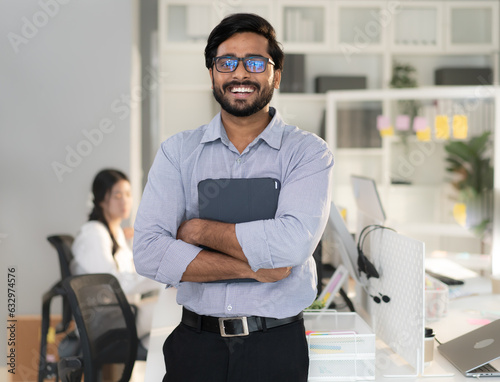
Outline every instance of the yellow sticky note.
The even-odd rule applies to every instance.
[[[453,137],[456,139],[465,139],[467,138],[468,126],[468,120],[466,115],[454,115],[452,125],[453,123]]]
[[[450,138],[450,131],[448,117],[447,115],[437,115],[435,118],[435,133],[436,139],[441,139],[445,140]]]
[[[466,204],[462,203],[455,203],[453,207],[453,215],[458,224],[465,227],[466,223]]]
[[[394,134],[394,128],[391,126],[388,127],[384,129],[379,130],[381,137],[386,137],[395,135]]]
[[[417,139],[421,141],[430,141],[431,139],[431,131],[430,127],[427,127],[426,129],[419,131],[416,132]]]
[[[345,208],[341,208],[340,210],[340,214],[344,221],[348,220],[347,219],[347,209]]]

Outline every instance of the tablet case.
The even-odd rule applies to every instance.
[[[259,220],[274,219],[277,208],[281,185],[278,180],[271,178],[239,178],[229,179],[224,178],[220,179],[207,179],[199,182],[198,187],[199,217],[202,219],[212,220],[234,224]],[[232,279],[215,282],[257,282],[253,279]]]

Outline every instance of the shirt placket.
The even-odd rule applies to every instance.
[[[244,154],[239,155],[239,153],[234,160],[233,169],[234,178],[239,178],[243,177],[243,167],[245,160],[246,155]]]

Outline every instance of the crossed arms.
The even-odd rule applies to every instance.
[[[285,267],[266,269],[262,268],[254,272],[251,268],[245,255],[237,239],[234,224],[198,219],[192,219],[182,223],[177,232],[177,238],[189,244],[206,246],[214,249],[216,251],[202,250],[188,266],[183,274],[181,281],[204,282],[238,278],[250,278],[255,279],[260,282],[274,282],[288,277],[291,271],[291,267]]]

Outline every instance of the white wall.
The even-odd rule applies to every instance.
[[[130,109],[126,104],[131,88],[134,2],[121,0],[36,0],[9,0],[0,2],[0,254],[1,258],[0,279],[1,300],[0,313],[2,327],[7,313],[6,292],[7,266],[16,266],[16,315],[41,314],[42,295],[59,279],[59,267],[56,254],[45,238],[50,234],[63,233],[75,234],[80,226],[87,218],[91,182],[96,172],[105,167],[119,168],[135,178],[137,165],[131,166],[132,159],[137,160],[137,154],[130,154],[137,138],[131,139]],[[5,330],[0,330],[0,366],[5,364]],[[96,133],[93,142],[84,134],[106,125],[110,124],[100,138]],[[75,157],[68,157],[68,148],[84,154],[79,164]],[[67,167],[68,172],[54,172],[54,161]],[[54,305],[53,311],[61,311],[59,299]]]

